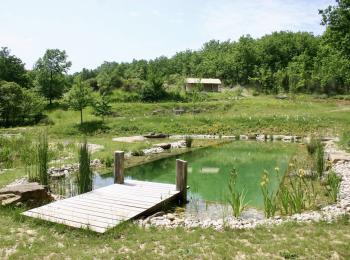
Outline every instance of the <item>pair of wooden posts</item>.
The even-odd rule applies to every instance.
[[[180,191],[179,198],[181,202],[186,203],[187,201],[187,161],[176,159],[176,191]],[[123,184],[124,182],[124,152],[122,151],[115,151],[114,158],[114,183],[119,184]]]

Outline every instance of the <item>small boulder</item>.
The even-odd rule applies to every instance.
[[[0,195],[4,195],[1,197],[4,198],[1,202],[2,206],[6,203],[6,205],[18,203],[16,202],[34,202],[34,204],[39,204],[39,205],[45,202],[52,201],[53,199],[44,186],[40,185],[37,183],[26,183],[28,184],[23,184],[7,186],[4,188],[0,189]]]
[[[154,147],[159,147],[165,150],[167,150],[171,148],[171,143],[158,143],[160,144],[155,144]]]

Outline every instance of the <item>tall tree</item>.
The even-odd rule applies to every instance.
[[[67,61],[67,57],[66,52],[58,49],[48,49],[45,53],[43,57],[36,62],[35,69],[37,73],[36,78],[37,83],[39,92],[45,97],[49,100],[50,104],[52,104],[52,100],[62,97],[64,92],[65,82],[65,75],[68,71],[71,66],[71,62]]]
[[[26,75],[26,71],[24,65],[24,64],[20,59],[15,56],[10,54],[10,50],[6,47],[2,47],[0,51],[0,80],[2,80],[10,82],[14,82],[22,86],[23,87],[27,87],[28,83],[28,79]]]
[[[80,111],[80,122],[82,125],[83,121],[83,109],[87,107],[91,103],[92,99],[92,91],[90,87],[86,82],[82,81],[81,76],[79,76],[75,78],[74,83],[72,87],[66,95],[65,99],[70,108],[74,109],[75,110]]]
[[[323,10],[319,10],[319,12],[322,16],[322,24],[328,26],[325,35],[324,35],[327,40],[327,42],[340,51],[350,59],[350,0],[336,0],[337,5],[333,6],[329,6],[329,7]]]

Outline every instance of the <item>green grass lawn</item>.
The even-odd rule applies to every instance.
[[[187,230],[182,228],[167,230],[159,228],[144,229],[132,224],[126,224],[101,235],[87,231],[74,229],[59,225],[30,219],[23,219],[19,214],[19,210],[0,209],[0,258],[21,259],[138,259],[233,259],[348,259],[350,255],[350,228],[349,219],[344,217],[334,223],[310,223],[306,224],[288,223],[280,226],[270,227],[262,227],[251,230],[233,230],[217,231],[210,229],[199,229]]]
[[[255,259],[291,259],[295,258],[308,259],[350,259],[350,227],[348,218],[344,218],[334,223],[318,223],[300,224],[292,223],[274,227],[264,227],[251,230],[227,230],[220,232],[209,229],[184,230],[142,229],[132,224],[127,224],[102,235],[21,217],[19,213],[25,209],[16,209],[0,208],[0,259],[41,259],[45,257],[52,259],[72,258],[77,259],[107,258],[126,259],[164,258],[177,259],[181,258],[220,259],[242,258]],[[171,102],[155,103],[121,103],[113,104],[113,115],[103,122],[91,114],[90,107],[84,111],[84,125],[79,124],[79,112],[57,108],[47,111],[49,125],[31,126],[6,129],[0,129],[0,133],[23,133],[34,137],[40,128],[47,128],[50,142],[80,142],[85,134],[90,143],[102,144],[106,148],[94,154],[93,158],[112,156],[114,150],[126,150],[140,149],[153,143],[119,143],[111,141],[113,137],[140,134],[150,132],[212,134],[242,134],[253,133],[306,135],[311,134],[341,136],[341,145],[345,148],[349,148],[350,134],[350,101],[327,99],[315,99],[310,96],[298,96],[293,100],[280,100],[267,96],[249,97],[238,100],[227,100],[220,94],[212,94],[208,101],[196,104]],[[0,174],[0,187],[24,175],[21,164],[15,163],[14,168]],[[183,107],[187,111],[181,115],[174,115],[173,108]]]

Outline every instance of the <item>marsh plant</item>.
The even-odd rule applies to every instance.
[[[193,138],[190,136],[186,136],[185,139],[185,143],[187,148],[191,148],[192,146]]]
[[[45,185],[49,185],[48,166],[49,158],[49,153],[48,140],[47,133],[43,130],[38,136],[38,141],[36,145],[36,157],[37,177],[38,179],[40,184]]]
[[[326,181],[327,195],[331,198],[332,202],[336,202],[340,187],[341,181],[341,177],[337,175],[334,171],[330,171],[327,176]]]
[[[300,213],[304,210],[308,208],[315,208],[318,194],[314,186],[314,181],[312,176],[306,176],[305,171],[303,168],[297,169],[293,163],[289,163],[289,170],[293,172],[297,172],[297,175],[289,176],[289,182],[282,181],[279,190],[277,194],[278,206],[282,214],[290,215],[288,214]]]
[[[323,145],[319,139],[317,142],[316,148],[316,153],[315,158],[316,170],[319,178],[321,178],[323,175],[324,170],[325,166],[324,149]]]
[[[243,191],[239,191],[236,184],[238,175],[236,169],[233,169],[229,177],[229,183],[228,188],[229,192],[228,197],[228,202],[231,206],[234,217],[239,217],[244,210],[247,206],[247,204],[245,201],[246,193],[243,189]]]
[[[80,194],[88,192],[92,190],[93,184],[93,173],[92,169],[90,165],[90,153],[88,147],[87,141],[86,140],[81,144],[79,152],[79,170],[77,178],[78,193]]]
[[[277,210],[277,202],[276,195],[270,190],[269,185],[270,180],[269,179],[269,173],[265,170],[263,175],[262,180],[260,184],[264,202],[264,211],[265,217],[269,218],[274,216]]]

